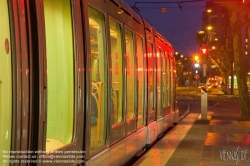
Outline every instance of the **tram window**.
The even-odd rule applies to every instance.
[[[112,80],[111,84],[112,88],[111,87],[112,104],[113,110],[112,108],[111,122],[112,124],[116,124],[122,121],[122,113],[123,115],[122,109],[123,83],[123,67],[122,60],[121,33],[121,25],[111,20],[110,21],[110,31],[111,59],[111,66],[110,66],[112,73]]]
[[[134,45],[133,36],[133,32],[130,31],[126,29],[125,32],[125,36],[126,54],[126,74],[127,78],[126,83],[126,119],[128,119],[134,117],[135,97],[135,76],[134,72],[135,68],[135,64],[134,59],[135,58],[134,51]]]
[[[72,19],[70,5],[70,0],[53,1],[49,0],[44,0],[45,25],[46,35],[46,41],[47,77],[47,85],[48,89],[47,96],[47,123],[46,146],[46,151],[54,150],[64,146],[72,141],[73,134],[74,114],[74,63],[73,44],[72,23]]]
[[[166,62],[166,55],[165,51],[162,51],[162,55],[161,53],[162,59],[162,84],[163,82],[162,89],[162,100],[163,104],[162,102],[163,107],[166,107],[167,105],[167,77]]]
[[[162,80],[161,76],[162,72],[161,65],[162,58],[161,60],[161,50],[158,48],[156,48],[156,77],[157,91],[156,96],[157,94],[157,118],[163,117],[162,116],[162,103],[161,99],[162,101],[161,94],[162,89],[161,87],[162,85],[161,80],[162,82],[161,78]]]
[[[144,71],[145,73],[144,66],[144,59],[143,44],[143,40],[138,34],[136,37],[136,42],[137,50],[136,48],[137,66],[138,84],[138,117],[137,126],[139,126],[143,124],[144,122],[144,93],[145,95],[144,89],[145,81],[144,83],[145,76]]]
[[[104,38],[105,32],[103,15],[102,15],[93,9],[89,7],[88,9],[89,17],[90,44],[91,54],[91,89],[90,93],[91,99],[89,100],[91,104],[90,113],[91,111],[91,134],[90,138],[91,144],[91,150],[97,149],[99,147],[105,144],[106,132],[106,119],[105,106],[107,102],[105,98],[105,94],[104,87],[106,86],[105,81],[105,51]]]
[[[171,95],[170,86],[171,85],[170,82],[170,60],[169,59],[170,57],[168,53],[166,57],[167,61],[166,59],[167,74],[167,78],[166,76],[167,80],[166,83],[167,81],[167,91],[168,97],[167,102],[167,106],[170,106],[170,99]]]
[[[148,43],[148,69],[147,67],[148,71],[148,110],[150,114],[154,109],[154,104],[153,106],[154,98],[154,73],[153,68],[154,70],[153,61],[153,52],[152,54],[153,50],[152,45],[151,43]]]
[[[11,147],[11,143],[12,123],[12,77],[11,56],[12,58],[10,44],[11,43],[10,34],[9,16],[8,11],[8,4],[7,0],[1,0],[0,3],[0,14],[1,18],[0,25],[1,29],[0,34],[0,42],[2,46],[3,46],[5,42],[5,47],[1,47],[0,50],[0,104],[0,128],[1,126],[0,133],[0,142],[1,146],[0,147],[0,161],[3,161],[3,151],[5,151],[9,152]],[[7,166],[10,163],[6,164],[2,163],[1,165]],[[4,154],[7,155],[7,153]]]
[[[171,111],[174,110],[174,103],[175,105],[174,100],[174,85],[175,87],[174,83],[174,79],[175,73],[174,75],[175,70],[174,65],[174,61],[171,57],[170,61],[171,79],[170,77],[171,81],[171,92],[170,90],[171,94],[171,100],[170,98],[171,102],[170,105],[171,103]]]

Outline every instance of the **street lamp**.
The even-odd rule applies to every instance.
[[[207,9],[207,12],[210,13],[212,12],[212,9]]]
[[[196,62],[200,60],[199,59],[198,55],[195,55],[195,60]]]
[[[212,30],[212,26],[208,26],[207,29],[208,30]]]
[[[200,66],[198,62],[195,62],[194,65],[195,69],[195,73],[194,77],[196,80],[196,100],[197,100],[198,86],[198,77],[199,79],[198,69]],[[199,56],[194,56],[197,57]]]
[[[200,67],[199,63],[196,62],[194,65],[195,69],[196,68]]]

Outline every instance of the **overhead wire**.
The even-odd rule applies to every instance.
[[[138,1],[134,2],[134,7],[136,7],[136,4],[165,4],[163,3],[170,4],[178,4],[180,8],[180,4],[187,3],[199,2],[203,2],[207,0],[188,0],[186,1],[176,1],[178,2],[172,1],[139,1],[141,2]]]
[[[156,10],[164,8],[162,7],[140,7],[140,11],[151,10]],[[206,6],[181,6],[186,9],[181,11],[184,11],[191,10],[197,8],[202,8]],[[165,8],[170,9],[175,9],[180,7],[176,7],[170,6],[172,7],[168,6],[164,6]]]
[[[172,2],[168,1],[167,2],[165,1],[156,2],[154,1],[134,1],[134,5],[132,7],[138,10],[139,12],[139,10],[141,11],[142,9],[137,9],[139,8],[135,6],[138,4],[176,4],[179,6],[176,8],[179,8],[181,12],[182,11],[186,11],[191,10],[190,8],[185,10],[183,10],[183,6],[184,8],[183,4],[187,3],[202,2],[207,1],[205,0],[189,0],[187,1],[180,1],[174,2],[176,1],[170,1]],[[144,8],[143,10],[148,10]],[[184,7],[188,7],[190,6],[186,6]],[[201,6],[204,7],[206,6]],[[170,8],[169,6],[168,8]]]
[[[169,9],[179,8],[181,12],[182,11],[194,10],[194,8],[201,8],[205,7],[204,5],[200,6],[182,5],[184,4],[198,2],[204,2],[208,0],[189,0],[183,1],[179,0],[181,1],[160,1],[162,2],[154,1],[147,1],[149,2],[143,1],[139,2],[137,1],[126,1],[131,3],[130,4],[134,3],[135,4],[131,6],[139,11],[157,9],[163,8],[158,6],[160,5],[158,4],[177,4],[178,6],[169,5],[163,6]],[[176,40],[172,41],[173,44],[177,44],[179,49],[185,52],[191,48],[186,48],[188,47],[184,44],[188,41],[193,41],[188,39],[187,39],[185,40]],[[156,28],[158,31],[172,33],[176,33],[176,31],[193,27],[199,27],[202,25],[191,25],[193,26],[175,28],[173,29],[158,29]],[[159,5],[156,7],[152,7],[152,5],[148,8],[142,5],[141,5],[138,7],[135,6],[138,4],[152,4]],[[195,43],[195,42],[191,45],[193,45],[195,51],[197,49],[194,47]]]

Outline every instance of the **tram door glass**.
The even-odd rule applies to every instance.
[[[64,146],[72,141],[73,134],[74,114],[74,63],[73,44],[72,23],[72,19],[70,5],[70,0],[53,1],[49,0],[44,0],[45,25],[46,35],[46,43],[47,75],[47,85],[48,89],[47,96],[47,123],[46,146],[46,151],[54,150]]]
[[[97,149],[99,147],[105,144],[106,132],[106,114],[104,109],[108,100],[104,97],[105,95],[104,87],[106,86],[105,81],[105,52],[104,37],[105,33],[104,24],[104,16],[93,9],[89,7],[88,9],[89,17],[89,27],[90,39],[91,61],[91,89],[90,93],[91,98],[90,101],[91,105],[90,109],[91,115],[91,133],[90,137],[91,145],[91,150]]]
[[[161,60],[162,62],[161,56],[161,52],[160,48],[156,48],[156,58],[155,56],[156,60],[156,78],[157,90],[156,88],[157,94],[156,92],[157,98],[157,118],[163,117],[162,116],[162,102],[161,95],[162,87],[161,89],[162,81],[162,69]]]
[[[136,47],[137,47],[136,51],[137,63],[138,87],[138,117],[137,126],[144,124],[144,96],[145,92],[144,88],[145,82],[145,77],[144,60],[143,42],[143,38],[141,38],[138,34],[136,37]]]
[[[170,58],[169,54],[167,54],[166,59],[167,74],[167,78],[166,76],[167,82],[166,80],[167,84],[167,97],[168,95],[167,101],[167,105],[169,108],[170,104],[170,100],[171,96],[170,87],[171,83],[170,82]]]
[[[111,70],[112,74],[111,81],[111,92],[112,104],[111,123],[113,125],[119,123],[122,121],[122,113],[123,115],[122,109],[123,83],[123,71],[122,56],[122,52],[121,41],[122,43],[121,36],[121,28],[120,24],[117,23],[112,20],[110,20],[110,31],[111,59]]]
[[[10,30],[9,17],[7,0],[1,0],[0,3],[0,20],[1,18],[0,25],[1,28],[0,33],[0,41],[1,45],[0,50],[0,129],[0,159],[1,163],[4,160],[3,155],[10,155],[2,152],[6,151],[9,152],[11,147],[11,143],[12,123],[12,77],[11,56],[12,58],[10,44],[11,43],[10,34]],[[6,163],[6,164],[2,163],[1,165],[10,165]]]
[[[135,73],[134,75],[135,67],[135,58],[134,51],[133,32],[130,31],[126,29],[125,31],[125,35],[126,53],[125,52],[126,60],[126,78],[127,76],[126,85],[126,119],[130,119],[130,118],[134,117],[135,103]]]
[[[165,51],[163,51],[161,52],[162,60],[162,85],[163,83],[162,88],[162,105],[164,108],[167,107],[167,76],[166,61],[166,55]],[[167,109],[163,109],[164,113],[163,111],[163,115],[164,115],[167,113],[165,112],[166,110]]]
[[[149,42],[147,47],[148,49],[148,69],[147,67],[148,73],[148,114],[152,116],[152,117],[149,117],[151,120],[152,121],[155,119],[154,114],[155,113],[154,108],[154,62],[153,45],[150,43]]]
[[[171,99],[171,104],[170,102],[171,106],[171,112],[174,108],[174,103],[175,105],[174,100],[174,86],[175,88],[174,82],[174,78],[175,74],[174,71],[175,73],[174,61],[172,57],[170,60],[171,75],[171,96],[172,94]]]

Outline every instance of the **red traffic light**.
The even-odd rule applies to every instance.
[[[206,48],[202,48],[201,50],[203,54],[206,54],[207,50]]]
[[[204,46],[203,46],[201,47],[200,48],[200,53],[204,55],[208,53],[208,48]]]

